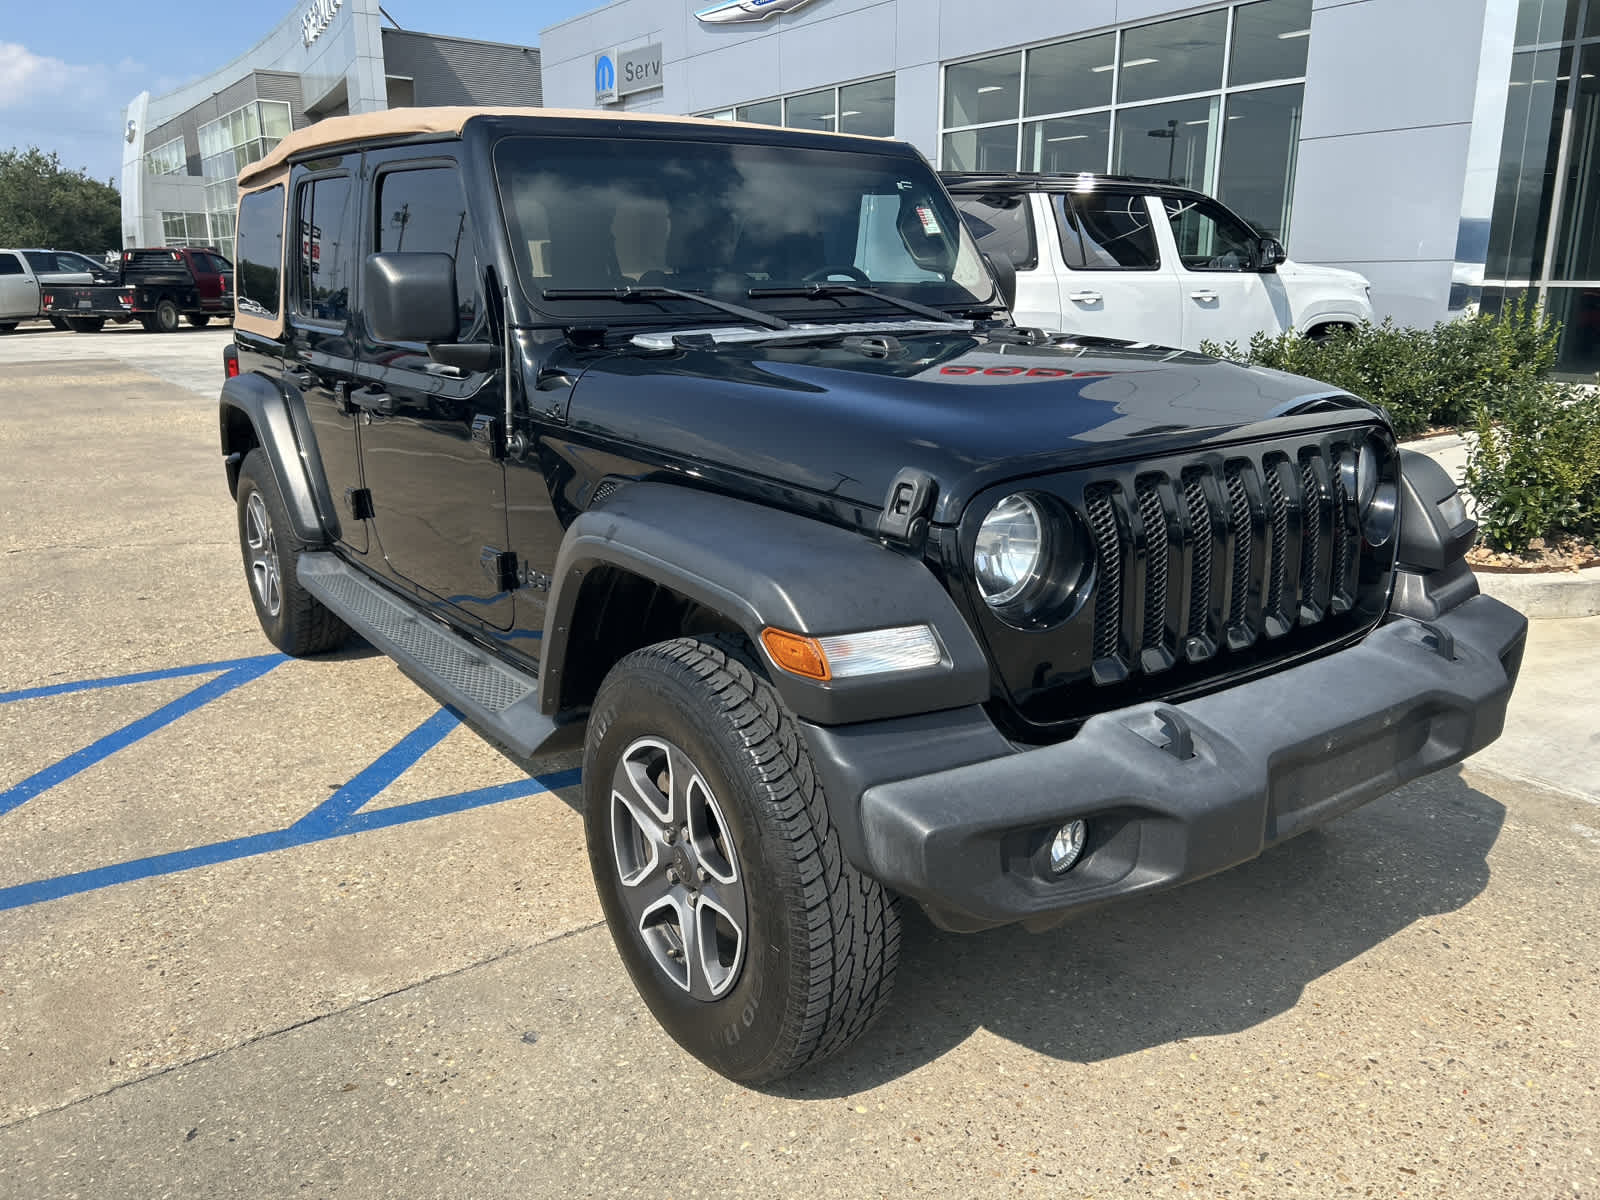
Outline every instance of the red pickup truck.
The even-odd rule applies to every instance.
[[[210,248],[133,248],[122,251],[119,282],[109,285],[56,287],[43,290],[40,309],[46,317],[62,318],[77,332],[98,332],[108,318],[117,321],[138,320],[151,332],[175,332],[185,318],[192,327],[203,328],[215,317],[231,318],[233,309],[233,266],[228,260]]]

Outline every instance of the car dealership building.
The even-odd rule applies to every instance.
[[[418,33],[400,29],[382,14],[377,0],[302,0],[271,33],[230,63],[164,96],[138,95],[123,113],[122,225],[124,246],[215,246],[231,259],[238,170],[264,156],[290,131],[323,117],[416,105],[541,105],[540,50],[530,47]]]
[[[543,94],[551,106],[649,110],[904,138],[944,169],[1116,172],[1171,180],[1216,194],[1264,230],[1281,235],[1297,260],[1354,268],[1370,278],[1377,310],[1404,323],[1427,324],[1479,302],[1487,309],[1532,292],[1568,325],[1561,365],[1576,372],[1600,370],[1600,0],[1252,0],[1236,3],[1130,0],[620,0],[542,31]]]

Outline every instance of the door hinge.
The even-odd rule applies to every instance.
[[[352,516],[355,520],[365,520],[374,518],[374,511],[371,490],[366,488],[348,488],[345,493],[345,497]]]
[[[494,582],[497,594],[514,591],[519,586],[518,559],[514,552],[500,550],[491,546],[484,546],[480,553],[480,566],[487,576]]]
[[[484,414],[476,414],[473,419],[470,433],[471,441],[483,452],[495,459],[503,459],[505,455],[504,423],[498,417]]]

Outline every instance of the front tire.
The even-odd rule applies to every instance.
[[[639,650],[617,663],[599,690],[590,718],[584,761],[584,819],[591,866],[613,939],[639,993],[665,1030],[688,1052],[731,1080],[750,1084],[774,1081],[845,1047],[869,1025],[888,1001],[898,958],[900,929],[893,897],[845,860],[807,750],[776,692],[725,638],[681,638]]]
[[[299,584],[296,573],[297,558],[308,548],[296,539],[275,477],[264,452],[258,448],[250,450],[241,464],[236,491],[240,544],[250,592],[261,627],[270,641],[285,654],[300,657],[339,649],[349,637],[349,628]]]

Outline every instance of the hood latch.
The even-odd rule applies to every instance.
[[[937,494],[937,483],[932,475],[914,468],[903,468],[896,476],[889,489],[878,523],[878,533],[885,541],[899,543],[920,551],[928,533],[928,518]]]

